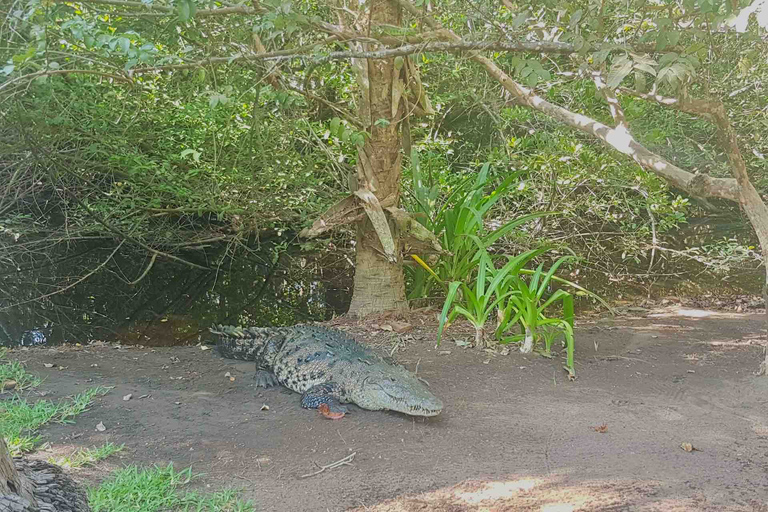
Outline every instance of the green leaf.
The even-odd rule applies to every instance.
[[[539,80],[539,76],[535,73],[530,73],[525,80],[525,84],[529,87],[532,88],[536,86]]]
[[[192,0],[179,0],[177,6],[179,15],[179,19],[181,22],[185,22],[189,21],[192,17],[193,13],[193,4]]]
[[[440,317],[437,339],[437,343],[439,346],[445,324],[448,318],[448,313],[455,298],[458,290],[462,283],[460,282],[450,282],[449,288]]]
[[[333,117],[331,121],[330,126],[330,131],[331,135],[336,136],[338,136],[340,125],[341,127],[341,119],[337,117]]]
[[[627,75],[632,71],[633,65],[632,61],[625,56],[623,56],[615,61],[606,79],[606,86],[610,89],[616,89]]]
[[[600,50],[596,52],[592,55],[592,60],[594,65],[599,66],[606,60],[611,51],[610,49],[603,49],[605,50]]]
[[[529,16],[528,10],[525,10],[516,16],[512,23],[512,29],[515,30],[519,29],[523,24],[525,24]]]
[[[127,54],[130,48],[130,39],[129,39],[125,37],[121,37],[119,38],[118,38],[117,42],[120,47],[121,51],[125,54]]]
[[[575,28],[578,24],[582,17],[583,13],[582,9],[577,9],[571,16],[569,22],[569,26],[571,29]]]
[[[380,118],[375,121],[374,125],[378,127],[386,127],[390,125],[391,123],[390,121],[384,118]]]
[[[679,55],[674,52],[670,52],[665,54],[659,59],[659,65],[663,67],[664,67],[678,59]]]
[[[651,66],[647,64],[643,63],[636,63],[634,67],[638,69],[654,76],[655,77],[657,73],[655,69]]]

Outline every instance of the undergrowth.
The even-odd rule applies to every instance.
[[[214,512],[252,512],[256,510],[252,504],[238,499],[236,491],[231,490],[202,494],[183,490],[182,487],[190,483],[194,477],[190,468],[177,472],[170,463],[167,467],[156,467],[149,469],[142,469],[135,466],[129,466],[116,472],[98,487],[91,489],[89,493],[89,500],[93,512],[150,512],[170,510],[185,512],[199,511]]]

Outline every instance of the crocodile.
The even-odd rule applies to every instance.
[[[352,403],[366,410],[391,410],[414,416],[436,416],[442,411],[443,405],[440,399],[433,395],[421,380],[404,368],[381,356],[340,330],[321,326],[304,324],[288,327],[264,328],[253,327],[243,328],[219,325],[211,328],[211,332],[218,335],[217,350],[223,357],[256,362],[256,385],[267,388],[279,384],[302,394],[301,404],[303,408],[318,409],[326,418],[337,419],[343,417],[347,410],[342,403]]]

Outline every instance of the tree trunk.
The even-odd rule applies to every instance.
[[[359,117],[371,135],[359,152],[358,171],[358,186],[372,191],[380,202],[385,198],[395,195],[394,207],[398,205],[401,170],[400,139],[398,133],[398,122],[403,110],[401,105],[393,105],[393,82],[397,75],[394,59],[370,59],[356,62],[361,93],[359,105]],[[356,263],[353,295],[349,313],[361,317],[376,313],[392,312],[404,314],[408,309],[405,293],[405,281],[398,233],[394,222],[390,222],[390,229],[395,245],[396,261],[390,262],[385,255],[371,221],[366,216],[357,226]],[[371,23],[393,25],[400,25],[400,10],[396,3],[389,0],[369,0],[365,31],[371,33]],[[366,44],[363,49],[374,50],[376,45]]]
[[[32,493],[32,487],[30,482],[17,472],[7,446],[2,436],[0,436],[0,511],[6,504],[5,500],[11,500],[14,495],[21,499],[12,503],[19,504],[24,503],[25,499],[27,507],[36,507],[37,503]],[[11,511],[11,501],[7,501],[7,505]]]

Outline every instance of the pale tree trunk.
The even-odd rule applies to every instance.
[[[392,90],[396,73],[394,59],[369,59],[356,62],[361,90],[359,109],[359,116],[370,136],[359,153],[358,172],[358,186],[372,191],[381,203],[387,197],[394,196],[394,206],[398,205],[401,170],[400,139],[398,133],[398,123],[402,108],[397,105],[393,108]],[[370,219],[366,217],[357,224],[356,265],[353,296],[349,313],[361,317],[376,313],[405,313],[408,309],[405,292],[405,282],[399,238],[394,222],[389,223],[395,247],[395,261],[389,262]],[[394,25],[400,25],[400,10],[397,4],[388,0],[369,0],[365,31],[370,34],[371,23]],[[366,44],[363,49],[370,50],[375,49],[375,45]]]

